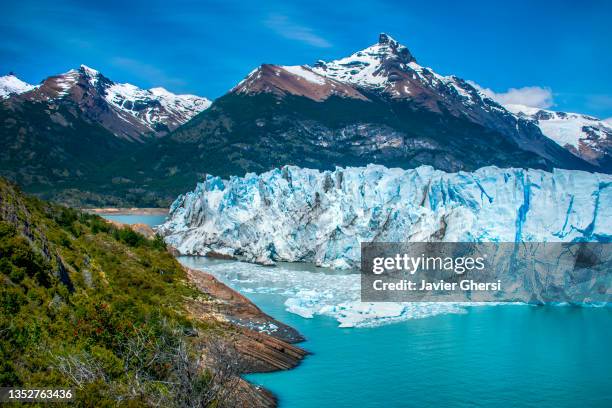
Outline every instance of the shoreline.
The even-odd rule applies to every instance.
[[[139,207],[123,208],[107,207],[105,208],[81,208],[82,211],[93,214],[102,215],[167,215],[169,212],[169,208],[137,208]]]
[[[252,383],[242,378],[242,374],[263,373],[290,370],[300,365],[309,352],[295,345],[306,340],[296,329],[277,320],[263,312],[258,306],[242,294],[228,286],[207,272],[197,269],[193,269],[181,264],[185,272],[187,282],[197,288],[205,297],[189,301],[185,305],[186,310],[195,319],[202,321],[215,321],[227,326],[230,333],[226,339],[240,355],[243,361],[241,363],[242,368],[235,396],[237,402],[241,402],[243,406],[270,408],[278,406],[278,399],[272,392],[261,386]],[[107,220],[110,224],[127,227],[152,239],[155,235],[154,229],[144,224],[128,224]],[[178,251],[169,245],[168,252],[180,263],[176,257]]]
[[[241,369],[238,386],[234,398],[242,406],[269,408],[278,406],[278,397],[266,388],[250,382],[243,378],[243,374],[264,373],[289,370],[299,366],[309,352],[295,345],[306,340],[296,329],[277,320],[261,311],[253,302],[238,292],[221,282],[212,275],[204,271],[183,267],[186,273],[188,282],[192,284],[202,293],[209,296],[209,299],[199,299],[186,303],[186,309],[193,318],[202,321],[212,320],[227,325],[230,333],[226,339],[241,357]],[[270,331],[271,326],[279,329]]]

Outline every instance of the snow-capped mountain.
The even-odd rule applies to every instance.
[[[205,98],[192,95],[176,95],[162,88],[142,89],[128,83],[115,83],[96,70],[81,64],[80,69],[74,69],[62,74],[47,78],[40,86],[18,96],[20,99],[54,104],[67,103],[76,104],[82,113],[89,119],[99,123],[117,136],[131,140],[140,140],[151,135],[161,136],[178,127],[210,106],[211,102]]]
[[[312,66],[280,66],[265,64],[252,72],[231,91],[239,93],[256,93],[269,92],[279,94],[286,93],[309,97],[316,100],[324,100],[333,95],[367,100],[367,95],[372,93],[381,94],[394,99],[402,99],[416,104],[429,110],[441,113],[443,108],[457,115],[463,114],[484,124],[494,124],[508,120],[515,121],[503,107],[467,82],[455,76],[441,76],[430,68],[418,64],[415,58],[407,48],[383,32],[376,43],[347,57],[327,62],[320,60]],[[297,90],[295,85],[303,85]]]
[[[312,100],[321,101],[328,99],[332,95],[348,98],[367,100],[369,99],[351,86],[331,78],[327,78],[316,73],[308,66],[280,66],[264,64],[253,71],[242,81],[230,91],[234,93],[250,95],[261,93],[273,94],[279,96],[287,94],[305,97]]]
[[[152,88],[146,91],[130,84],[115,84],[106,89],[105,100],[117,108],[139,119],[153,129],[157,129],[161,126],[167,126],[170,131],[190,120],[194,116],[211,106],[211,101],[206,98],[188,94],[178,95],[172,93],[161,87]]]
[[[19,79],[18,77],[11,73],[7,75],[0,77],[0,99],[8,98],[11,95],[20,94],[31,90],[35,88],[35,86],[27,83]]]
[[[341,268],[359,266],[361,242],[447,241],[452,242],[563,242],[583,241],[610,242],[612,234],[612,175],[568,170],[547,171],[485,167],[473,172],[446,173],[427,166],[406,170],[370,165],[357,168],[338,168],[333,171],[321,171],[288,166],[258,175],[252,174],[227,180],[210,176],[193,191],[180,196],[172,205],[168,221],[159,228],[166,241],[184,254],[204,255],[211,252],[241,257],[249,261],[268,264],[278,261],[300,261]]]
[[[585,161],[542,134],[540,121],[512,113],[460,78],[440,75],[417,60],[407,48],[384,33],[376,43],[347,57],[308,65],[289,66],[265,64],[254,70],[226,94],[211,103],[206,99],[191,95],[175,95],[161,88],[142,89],[130,84],[116,83],[97,71],[86,66],[48,78],[40,85],[21,93],[16,92],[0,100],[0,141],[5,149],[0,154],[0,173],[39,193],[67,202],[86,196],[87,205],[111,204],[166,205],[179,193],[185,191],[209,174],[225,177],[253,172],[261,173],[286,165],[324,170],[373,164],[410,169],[426,164],[447,172],[474,171],[484,166],[547,169],[559,168],[609,172],[611,168],[601,161]]]
[[[153,188],[153,183],[169,183],[163,176],[153,179],[156,164],[149,153],[140,152],[211,105],[208,99],[192,95],[176,95],[162,88],[141,89],[133,85],[114,82],[98,71],[84,65],[59,75],[48,77],[37,87],[19,85],[20,93],[14,92],[0,101],[0,175],[19,183],[24,190],[73,206],[165,206],[187,187],[182,185],[177,189],[174,185]]]
[[[478,92],[469,84],[457,77],[439,75],[430,68],[419,65],[414,57],[406,47],[386,34],[382,32],[377,43],[347,57],[329,62],[319,61],[315,64],[313,71],[322,76],[335,79],[344,83],[349,83],[362,88],[384,92],[394,98],[403,98],[423,102],[435,110],[435,103],[439,101],[458,99],[469,105],[479,104],[484,105],[489,109],[499,109],[498,105],[482,94]]]
[[[241,175],[247,172],[262,172],[288,164],[317,169],[332,169],[336,166],[361,166],[374,163],[390,167],[413,168],[423,164],[447,171],[474,170],[483,166],[583,169],[593,171],[596,167],[569,152],[545,136],[532,120],[516,116],[467,82],[455,76],[443,76],[419,63],[408,49],[386,34],[381,34],[376,43],[347,57],[327,62],[319,61],[312,66],[304,65],[290,66],[265,64],[255,69],[225,95],[215,101],[207,111],[192,120],[189,126],[179,129],[152,152],[168,171],[180,170],[182,174],[198,174],[209,173],[222,176]],[[180,157],[169,157],[168,151],[186,153]],[[187,156],[202,159],[195,162],[187,160]]]
[[[505,108],[521,117],[534,121],[545,135],[577,156],[593,164],[603,167],[612,168],[612,126],[604,121],[588,115],[573,113],[559,112],[509,103]]]
[[[377,43],[347,57],[327,62],[319,60],[312,67],[308,65],[296,66],[280,66],[265,64],[254,70],[231,91],[238,93],[255,93],[268,92],[280,94],[285,93],[309,97],[318,100],[326,99],[332,95],[362,99],[368,99],[359,89],[384,93],[393,98],[402,98],[420,102],[432,109],[438,110],[437,103],[442,102],[452,106],[452,102],[460,101],[468,105],[483,105],[489,110],[505,111],[501,106],[466,82],[454,76],[441,76],[429,68],[419,65],[408,49],[386,34],[382,32]]]

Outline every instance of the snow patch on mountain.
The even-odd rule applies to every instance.
[[[27,83],[21,80],[13,74],[2,76],[0,78],[0,98],[7,98],[11,95],[25,93],[37,87]]]
[[[585,127],[589,127],[606,132],[612,135],[612,126],[603,121],[588,115],[574,113],[558,112],[525,106],[523,105],[510,104],[505,106],[509,111],[535,121],[541,129],[543,134],[550,138],[562,146],[569,145],[579,149],[581,141],[587,139],[588,134],[584,130]]]
[[[98,121],[117,136],[135,140],[141,140],[141,136],[147,134],[163,134],[180,126],[211,105],[211,101],[206,98],[188,94],[184,95],[174,94],[163,88],[158,87],[147,90],[128,83],[117,83],[104,76],[101,72],[82,64],[78,69],[72,69],[65,73],[47,78],[39,88],[28,98],[38,101],[66,100],[76,103],[91,120]]]
[[[318,74],[332,78],[342,82],[347,82],[366,87],[376,87],[378,88],[386,86],[388,78],[380,71],[382,61],[393,53],[390,49],[390,44],[383,44],[377,43],[363,50],[357,52],[347,57],[329,62],[320,61],[313,69]]]
[[[204,255],[211,251],[240,257],[248,261],[269,264],[279,261],[302,261],[335,268],[350,268],[358,266],[361,242],[380,241],[400,242],[411,241],[487,242],[610,241],[612,235],[612,175],[558,169],[551,173],[539,170],[482,168],[474,172],[447,173],[425,166],[409,170],[391,169],[376,165],[358,168],[338,168],[334,171],[321,171],[288,166],[258,175],[250,174],[225,180],[210,176],[193,191],[180,196],[172,205],[168,221],[158,229],[168,243],[184,254]]]
[[[71,69],[66,73],[62,75],[57,77],[55,81],[56,86],[59,88],[58,93],[58,97],[63,97],[69,94],[70,89],[74,87],[79,80],[80,76],[79,70]]]
[[[309,67],[299,66],[280,66],[285,70],[291,73],[312,83],[316,84],[321,85],[325,84],[325,79],[319,75],[313,73]]]
[[[609,169],[612,162],[612,125],[603,120],[587,115],[575,113],[558,112],[514,104],[509,104],[504,107],[519,117],[533,122],[538,126],[543,134],[571,152],[575,155],[595,165],[600,165],[603,170]]]
[[[112,83],[105,91],[105,98],[110,104],[142,121],[149,126],[154,127],[158,124],[167,124],[171,122],[177,126],[186,122],[194,116],[211,106],[211,101],[206,98],[188,94],[178,95],[172,93],[163,88],[158,87],[147,90],[128,83]]]

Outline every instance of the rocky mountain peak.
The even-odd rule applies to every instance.
[[[88,66],[83,64],[81,64],[77,72],[78,72],[80,78],[83,84],[88,84],[94,87],[98,88],[98,92],[104,94],[104,90],[114,85],[114,82],[106,77],[99,71]]]
[[[383,50],[387,56],[392,55],[397,56],[402,62],[407,63],[412,62],[416,62],[416,60],[410,52],[407,47],[401,44],[386,33],[381,33],[379,36],[378,44],[380,47],[384,47]]]
[[[398,58],[401,62],[405,63],[416,62],[416,60],[410,52],[407,47],[401,44],[389,35],[385,33],[380,33],[378,43],[373,47],[379,46],[379,54],[381,58],[386,59],[394,56]]]
[[[409,64],[417,62],[406,46],[401,44],[386,33],[381,33],[377,43],[346,57],[328,62],[318,61],[313,68],[315,73],[343,82],[347,82],[359,86],[378,89],[385,88],[402,76],[401,72],[410,71]]]
[[[83,64],[81,64],[79,68],[79,71],[85,75],[92,77],[96,77],[100,75],[100,72]]]
[[[205,98],[194,95],[177,95],[163,88],[142,89],[129,83],[117,83],[106,77],[99,71],[86,65],[81,65],[76,69],[72,69],[64,73],[48,77],[38,88],[19,81],[16,77],[1,77],[10,79],[4,80],[0,79],[0,97],[6,97],[21,94],[19,98],[15,98],[15,103],[25,100],[54,104],[64,104],[72,108],[77,107],[82,115],[90,121],[97,122],[116,136],[128,140],[141,141],[150,136],[162,136],[173,130],[210,106],[211,102]],[[3,82],[7,83],[6,92],[3,91]],[[20,92],[14,91],[21,88]],[[63,123],[68,123],[67,118]]]
[[[391,42],[397,42],[387,34],[385,33],[380,33],[379,35],[379,39],[378,43],[382,45],[385,44],[387,44]]]

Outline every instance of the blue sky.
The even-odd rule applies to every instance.
[[[307,2],[267,1],[108,1],[91,4],[81,1],[3,1],[0,26],[0,74],[15,71],[25,81],[36,83],[51,74],[64,72],[82,63],[98,69],[115,81],[133,83],[142,87],[163,86],[174,92],[194,93],[212,98],[219,97],[260,63],[299,64],[341,57],[376,42],[379,32],[387,32],[408,47],[422,65],[429,66],[441,74],[454,74],[489,88],[500,97],[555,109],[588,113],[604,118],[612,117],[612,1],[423,1],[366,1],[340,2],[312,0]],[[519,90],[505,94],[511,87]]]

